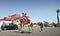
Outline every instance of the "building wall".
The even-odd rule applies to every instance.
[[[20,20],[18,19],[19,20],[14,20],[13,23],[19,25],[20,24]]]
[[[12,21],[0,21],[0,28],[1,26],[3,23],[3,22],[8,23],[12,23]]]

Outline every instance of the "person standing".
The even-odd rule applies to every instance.
[[[3,22],[2,27],[6,26],[6,24],[7,23]],[[3,29],[6,30],[6,28]]]
[[[40,27],[40,32],[43,31],[43,24],[44,23],[40,22],[38,24]]]
[[[42,25],[40,27],[42,32],[43,30],[43,24],[42,21],[40,25]]]

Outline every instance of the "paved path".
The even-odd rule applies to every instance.
[[[43,32],[39,32],[39,28],[35,27],[34,30],[35,28],[34,32],[30,33],[21,33],[17,30],[13,30],[3,31],[0,32],[0,36],[60,36],[60,28],[50,28],[52,27],[48,28],[44,28],[44,31]]]

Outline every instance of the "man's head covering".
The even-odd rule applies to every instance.
[[[25,13],[21,13],[25,15],[27,14]]]
[[[22,16],[26,16],[26,13],[22,13]]]

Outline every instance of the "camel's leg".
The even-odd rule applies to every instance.
[[[28,30],[30,33],[30,25],[28,25]]]
[[[22,30],[22,26],[21,24],[18,30],[21,31]]]
[[[34,31],[33,26],[33,24],[28,24],[29,31],[30,33],[30,27],[32,29],[32,33]]]
[[[22,26],[22,31],[24,31],[24,23]]]
[[[32,32],[34,32],[33,25],[34,24],[30,24],[30,26],[32,30]]]
[[[0,28],[0,33],[1,31],[1,26]]]
[[[18,30],[22,33],[24,32],[23,28],[24,29],[23,27],[25,26],[21,25],[20,24],[20,29]]]
[[[32,28],[31,26],[32,32],[34,32],[33,26]]]

